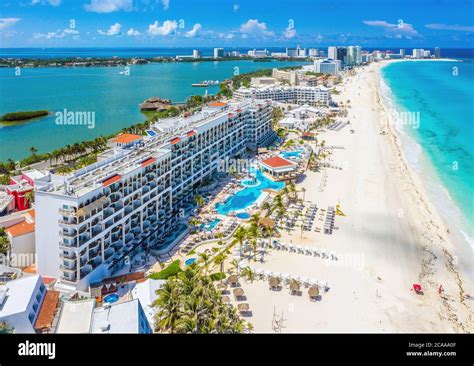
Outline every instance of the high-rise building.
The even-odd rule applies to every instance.
[[[335,60],[329,59],[327,60],[315,60],[314,63],[314,72],[327,74],[336,75],[338,74],[341,68],[341,61],[339,60]]]
[[[341,61],[341,64],[346,64],[347,48],[343,47],[339,47],[331,46],[332,47],[328,47],[328,59],[338,60]]]
[[[348,66],[352,66],[359,65],[362,63],[362,56],[361,47],[359,46],[349,46],[347,49],[346,63]]]
[[[319,50],[316,48],[310,48],[308,51],[308,56],[311,57],[318,57],[319,55]]]
[[[430,58],[431,54],[431,51],[429,50],[424,50],[423,55],[424,58]]]
[[[201,52],[198,50],[193,50],[193,58],[197,59],[201,58]]]
[[[301,48],[299,45],[295,48],[286,48],[286,53],[287,57],[306,57],[306,50],[305,48]]]
[[[221,163],[226,159],[245,152],[247,148],[256,149],[274,141],[275,134],[272,128],[271,102],[247,100],[226,105],[219,104],[188,117],[177,117],[159,120],[156,124],[161,133],[146,139],[137,135],[118,135],[116,139],[130,142],[136,139],[137,143],[114,148],[109,157],[66,176],[50,176],[35,191],[37,272],[41,275],[58,278],[58,286],[86,290],[90,284],[117,273],[126,268],[135,256],[147,250],[156,255],[166,253],[176,241],[186,234],[186,225],[183,213],[192,210],[196,187],[218,171]]]
[[[400,49],[400,52],[401,58],[405,58],[406,53],[405,50],[406,49]]]
[[[434,52],[434,57],[437,58],[441,58],[441,49],[439,47],[435,47]]]
[[[415,58],[423,58],[424,56],[424,49],[413,49],[412,53],[412,57]]]
[[[214,59],[223,58],[224,56],[224,49],[222,48],[214,48],[214,52],[213,55]]]

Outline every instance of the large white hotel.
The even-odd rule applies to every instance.
[[[36,236],[37,272],[41,275],[58,278],[61,285],[86,291],[90,283],[120,272],[135,255],[147,248],[153,248],[160,253],[169,250],[162,238],[171,232],[176,232],[183,224],[180,220],[183,210],[192,210],[196,188],[216,171],[220,160],[242,154],[248,149],[254,149],[272,142],[275,136],[272,126],[270,101],[247,100],[240,102],[231,102],[224,106],[217,103],[190,117],[162,120],[163,126],[175,126],[146,139],[123,136],[116,140],[117,146],[108,157],[69,176],[50,175],[36,185]]]
[[[248,88],[242,87],[235,91],[233,95],[236,99],[241,100],[249,98],[257,99],[270,100],[280,102],[285,102],[299,104],[307,104],[311,105],[326,104],[330,103],[331,97],[330,91],[328,88],[321,86],[316,87],[294,86],[265,86],[261,87],[252,87]]]

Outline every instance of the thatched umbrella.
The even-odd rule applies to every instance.
[[[280,283],[280,280],[279,279],[275,277],[271,277],[269,280],[269,284],[271,289],[277,288]]]
[[[249,304],[245,303],[240,303],[242,304],[238,304],[237,309],[238,307],[239,312],[243,313],[248,312],[250,308],[249,309]]]
[[[290,290],[292,294],[295,292],[299,292],[300,288],[300,285],[298,281],[293,280],[290,284]]]
[[[231,302],[229,301],[231,301],[229,296],[222,296],[222,302],[227,304]]]
[[[219,282],[216,286],[217,290],[223,291],[227,289],[227,285],[221,282]]]
[[[308,291],[308,296],[309,294],[310,299],[312,299],[316,298],[319,294],[319,288],[315,286],[311,286]]]
[[[243,296],[244,296],[244,292],[242,288],[237,288],[233,290],[233,293],[235,298],[239,298]]]
[[[228,279],[228,283],[232,286],[236,285],[238,282],[238,276],[236,275],[230,275]]]

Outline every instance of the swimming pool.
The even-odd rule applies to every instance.
[[[280,157],[281,156],[284,158],[292,158],[290,157],[297,158],[301,158],[301,156],[304,151],[303,147],[298,149],[293,151],[284,151],[280,153]]]
[[[249,219],[251,217],[250,213],[246,212],[240,212],[236,214],[236,217],[240,219]]]
[[[103,300],[106,303],[110,303],[108,304],[114,303],[119,300],[119,295],[115,293],[111,293],[113,294],[106,295]]]
[[[220,221],[220,219],[214,219],[212,222],[204,224],[204,223],[200,225],[200,229],[204,231],[212,231]]]
[[[196,258],[189,258],[185,261],[184,265],[185,263],[185,266],[188,266],[196,262]]]
[[[286,183],[280,182],[275,182],[265,177],[261,170],[252,169],[250,173],[255,175],[257,182],[255,185],[245,187],[245,188],[239,191],[234,195],[222,203],[218,203],[216,207],[218,214],[226,215],[231,212],[241,210],[249,207],[257,201],[263,190],[268,189],[278,190],[283,189]]]

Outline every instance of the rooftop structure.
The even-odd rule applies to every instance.
[[[329,89],[324,87],[314,87],[292,86],[285,87],[275,86],[265,86],[263,87],[254,87],[248,88],[242,87],[234,92],[234,97],[237,99],[247,99],[251,98],[258,99],[268,99],[274,101],[301,104],[317,105],[322,104],[328,104],[331,98]]]
[[[94,309],[91,322],[90,333],[97,333],[101,334],[106,333],[152,333],[152,330],[138,299],[128,301],[115,303]]]
[[[284,179],[291,178],[292,173],[296,172],[298,165],[295,163],[283,158],[279,156],[273,156],[273,157],[260,161],[259,164],[263,171],[269,174],[276,179]]]
[[[4,285],[0,285],[0,321],[4,321],[10,326],[14,327],[16,332],[21,333],[35,333],[34,325],[39,313],[46,292],[46,288],[40,276],[35,274],[34,276],[27,276],[11,281]]]
[[[89,333],[91,326],[92,316],[95,306],[95,299],[85,299],[87,300],[71,301],[64,301],[61,312],[56,331],[58,333]]]

